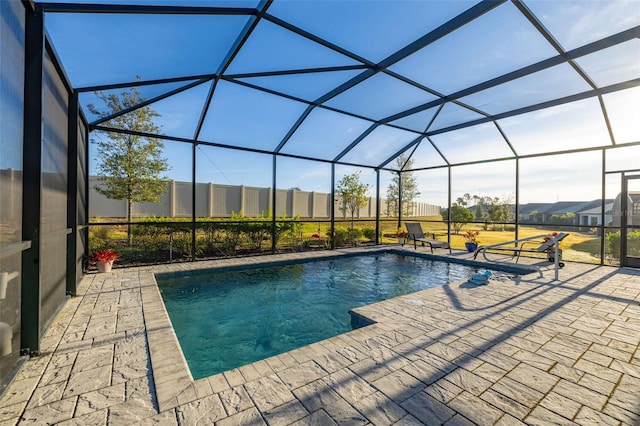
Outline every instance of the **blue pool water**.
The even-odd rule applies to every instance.
[[[194,379],[205,377],[319,341],[351,330],[350,309],[421,290],[469,278],[477,269],[463,265],[389,253],[372,255],[354,256],[259,268],[232,270],[159,278],[158,282],[168,312]]]

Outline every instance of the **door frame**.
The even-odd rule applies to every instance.
[[[640,268],[640,257],[631,257],[627,256],[628,243],[627,238],[628,231],[635,229],[640,230],[640,225],[628,225],[628,218],[633,212],[633,206],[628,206],[629,194],[629,181],[636,180],[640,181],[640,174],[626,175],[623,173],[622,178],[620,206],[621,210],[620,225],[620,231],[621,235],[620,242],[620,264],[624,267],[629,267]]]

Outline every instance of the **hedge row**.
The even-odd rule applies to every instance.
[[[152,218],[142,223],[131,225],[132,242],[130,246],[126,237],[126,225],[92,225],[90,229],[89,252],[110,248],[118,251],[120,255],[119,264],[135,264],[154,263],[192,258],[192,225],[190,221],[181,219],[165,221]],[[245,218],[235,216],[224,221],[196,223],[195,245],[197,258],[224,257],[259,253],[271,250],[272,219],[267,217],[255,218]],[[275,224],[275,234],[276,246],[281,249],[301,249],[305,247],[330,247],[331,239],[326,233],[313,238],[303,238],[303,223],[299,222],[299,218],[280,217]],[[363,237],[370,241],[375,240],[375,229],[370,227],[352,229],[344,226],[335,226],[335,247],[346,247],[360,244]]]

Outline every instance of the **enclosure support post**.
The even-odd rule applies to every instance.
[[[330,213],[331,219],[330,223],[331,249],[335,249],[335,163],[331,163],[331,192]]]
[[[375,218],[376,222],[375,229],[375,241],[374,239],[375,245],[380,244],[379,238],[380,230],[380,208],[381,204],[380,199],[380,169],[376,169],[376,206],[375,210],[376,210]]]
[[[620,201],[620,266],[629,266],[625,264],[625,260],[627,256],[627,239],[626,237],[628,221],[628,203],[627,184],[626,175],[623,171],[621,174]]]
[[[196,235],[196,193],[196,157],[197,143],[193,143],[192,148],[192,195],[191,206],[192,210],[191,237],[191,261],[196,261],[196,244],[197,240]],[[175,184],[173,180],[172,183],[174,186],[174,195],[175,193]]]
[[[276,232],[277,234],[276,211],[276,204],[277,192],[276,188],[277,180],[277,155],[273,153],[272,166],[272,187],[273,189],[271,194],[272,198],[272,210],[271,217],[272,221],[271,225],[272,245],[271,251],[275,255],[277,248],[277,239]]]
[[[397,204],[398,212],[398,220],[397,227],[399,230],[402,226],[402,201],[403,203],[402,196],[402,188],[403,184],[402,179],[402,172],[398,170],[398,206]]]
[[[600,233],[599,231],[600,239],[600,265],[604,265],[605,255],[605,217],[606,211],[605,207],[606,199],[606,151],[604,148],[602,151],[602,158],[601,171],[602,175],[601,180],[601,214]]]
[[[36,4],[34,12],[26,7],[25,56],[24,121],[23,192],[22,223],[22,240],[31,242],[31,247],[22,252],[21,333],[21,354],[38,356],[40,339],[41,296],[40,281],[41,270],[40,259],[40,238],[42,173],[41,166],[42,161],[43,99],[44,33],[44,13],[40,4]]]
[[[520,198],[519,194],[520,184],[520,168],[519,160],[518,156],[515,160],[515,164],[516,168],[515,173],[515,206],[514,211],[515,219],[514,217],[515,229],[515,240],[519,239],[519,210]]]
[[[67,174],[68,178],[67,183],[67,228],[72,230],[67,236],[67,256],[66,279],[66,293],[70,295],[76,295],[77,278],[77,263],[78,213],[78,165],[77,161],[78,155],[78,120],[79,116],[78,97],[77,92],[73,92],[69,98],[68,117],[68,151]]]
[[[90,219],[89,212],[90,180],[89,163],[90,161],[89,156],[90,132],[87,126],[83,126],[84,128],[84,166],[83,170],[85,179],[84,186],[84,198],[82,207],[84,210],[84,224],[83,222],[84,230],[84,255],[87,259],[89,255],[89,225]],[[87,268],[85,263],[83,269]],[[86,122],[82,121],[85,125]]]
[[[447,239],[450,245],[451,241],[451,204],[452,199],[451,182],[452,181],[451,176],[451,165],[447,165],[448,179],[448,189],[447,212]]]

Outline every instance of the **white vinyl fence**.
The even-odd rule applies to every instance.
[[[226,185],[207,183],[196,183],[196,217],[229,217],[233,213],[251,217],[266,215],[272,211],[272,189],[268,187],[257,187]],[[293,189],[276,189],[276,216],[294,217],[298,215],[302,218],[330,218],[331,206],[331,194],[318,192],[310,192]],[[166,193],[162,195],[159,203],[134,203],[132,217],[192,217],[192,185],[188,182],[169,181]],[[112,200],[97,192],[94,187],[100,185],[100,178],[90,176],[89,217],[126,218],[126,201]],[[414,216],[440,215],[440,206],[423,203],[413,203]],[[376,201],[372,197],[366,206],[358,211],[357,218],[371,218],[376,216]],[[386,199],[380,202],[381,216],[386,216]],[[336,217],[345,217],[337,202],[335,206]]]

